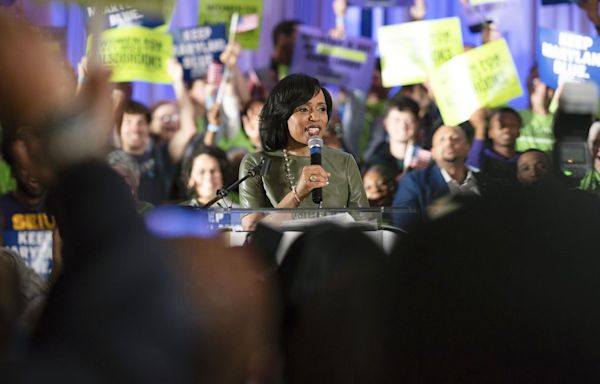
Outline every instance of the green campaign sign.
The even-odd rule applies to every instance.
[[[458,17],[413,22],[381,27],[378,31],[378,37],[382,66],[382,79],[384,87],[421,83],[427,79],[430,72],[454,56],[464,52],[460,22]]]
[[[505,40],[501,39],[489,43],[456,56],[441,66],[432,73],[430,83],[445,125],[457,125],[469,119],[472,113],[480,107],[497,107],[522,94],[522,90],[518,74],[511,54]]]
[[[99,51],[101,62],[111,68],[112,72],[111,82],[145,81],[155,83],[171,83],[172,80],[167,72],[167,60],[172,57],[173,51],[172,36],[158,30],[141,27],[129,27],[107,30],[103,32],[100,40]],[[90,48],[90,39],[88,39],[88,52]]]
[[[259,44],[263,4],[263,0],[200,0],[200,12],[199,25],[226,24],[228,32],[230,27],[231,17],[234,13],[238,13],[242,17],[246,15],[257,15],[259,22],[257,27],[247,31],[237,33],[235,38],[240,44],[243,49],[257,49]]]

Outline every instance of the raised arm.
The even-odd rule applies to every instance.
[[[183,67],[174,59],[170,59],[168,63],[168,70],[173,80],[173,85],[180,111],[180,128],[175,134],[169,142],[168,146],[168,150],[172,163],[178,163],[181,159],[186,147],[196,132],[196,127],[194,117],[194,107],[191,99],[185,86],[183,78]]]
[[[472,144],[467,158],[466,163],[471,166],[477,168],[481,167],[483,153],[486,135],[486,125],[487,109],[483,108],[478,108],[471,116],[469,120],[475,131]]]

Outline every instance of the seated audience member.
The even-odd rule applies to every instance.
[[[382,207],[391,206],[394,194],[395,186],[395,182],[392,176],[381,166],[376,165],[370,168],[363,174],[363,185],[371,207]]]
[[[128,154],[121,150],[114,150],[107,155],[107,162],[124,180],[129,187],[136,206],[137,213],[141,215],[146,213],[154,207],[153,205],[147,202],[139,200],[138,195],[138,189],[140,181],[140,170],[137,162]]]
[[[170,101],[161,101],[154,104],[150,109],[151,118],[150,127],[150,134],[153,142],[157,144],[168,143],[179,129],[179,121],[180,117],[177,103]]]
[[[519,135],[520,129],[522,122],[519,113],[515,110],[509,107],[502,107],[493,111],[490,117],[490,121],[487,136],[490,140],[490,146],[486,146],[485,142],[486,136],[486,130],[485,109],[476,110],[469,121],[475,130],[474,139],[467,160],[467,164],[479,170],[488,177],[495,179],[504,184],[516,184],[516,164],[521,152],[516,152],[516,140]]]
[[[435,131],[433,138],[432,154],[435,163],[424,169],[408,173],[400,179],[399,186],[394,198],[393,207],[414,209],[417,213],[408,213],[397,216],[394,223],[404,229],[416,223],[427,219],[427,208],[434,200],[447,195],[480,195],[482,190],[485,186],[485,180],[469,168],[465,163],[469,150],[469,146],[465,132],[460,127],[442,126]]]
[[[530,102],[529,108],[519,111],[522,120],[522,124],[519,136],[516,142],[516,149],[521,152],[531,148],[538,149],[548,153],[552,152],[554,143],[553,122],[553,115],[549,110],[551,101],[555,91],[540,80],[538,68],[536,64],[530,71],[527,84]]]
[[[416,138],[419,134],[418,119],[419,108],[418,104],[408,97],[395,97],[389,101],[386,113],[383,121],[383,125],[388,136],[388,140],[380,145],[374,153],[366,162],[366,168],[376,165],[382,166],[397,179],[403,174],[412,170],[425,168],[429,165],[431,158],[431,153],[416,144]]]
[[[529,149],[522,153],[517,162],[517,180],[523,185],[538,185],[549,177],[551,176],[551,166],[549,157],[545,152],[535,149]]]
[[[28,266],[34,270],[45,279],[49,278],[52,267],[52,251],[53,247],[52,233],[56,226],[56,222],[54,216],[50,214],[46,203],[47,189],[34,174],[28,166],[32,161],[27,151],[24,131],[20,130],[15,136],[4,135],[3,144],[3,155],[12,168],[13,175],[16,180],[16,190],[0,196],[0,217],[2,228],[2,242],[5,247],[19,254]]]
[[[186,161],[183,167],[182,177],[187,188],[190,199],[182,204],[183,205],[202,207],[216,196],[218,190],[231,183],[232,179],[232,175],[230,171],[230,166],[226,154],[219,148],[207,146],[200,146],[194,152],[190,159]],[[229,207],[237,203],[237,197],[232,193],[223,200],[219,201],[216,206]]]
[[[588,139],[588,147],[591,153],[591,157],[593,162],[593,167],[588,171],[580,182],[579,189],[600,194],[600,122],[594,122],[589,130]]]

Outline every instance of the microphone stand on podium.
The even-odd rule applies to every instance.
[[[218,190],[216,196],[203,206],[202,208],[208,208],[210,207],[220,200],[225,198],[230,192],[243,182],[248,179],[252,177],[259,176],[263,176],[267,174],[270,168],[271,164],[271,159],[263,157],[258,165],[248,171],[246,175],[232,184],[224,188]]]

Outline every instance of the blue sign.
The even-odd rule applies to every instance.
[[[330,37],[327,33],[315,28],[301,25],[298,29],[292,62],[288,73],[296,73],[301,72],[316,77],[323,83],[337,85],[350,90],[358,89],[368,93],[371,86],[373,69],[375,64],[375,43],[370,39],[354,37],[341,40]]]
[[[539,43],[537,51],[537,60],[539,64],[540,79],[549,86],[556,89],[560,83],[567,81],[581,82],[586,81],[593,81],[600,85],[600,38],[563,31],[540,27],[538,31],[539,35]]]
[[[128,26],[141,26],[149,28],[154,28],[166,24],[163,16],[159,14],[146,12],[132,6],[115,4],[103,8],[103,25],[105,29],[118,28]],[[91,19],[97,10],[97,7],[89,6],[84,9],[86,24],[89,27]]]
[[[217,25],[204,26],[182,29],[173,32],[174,54],[183,67],[184,73],[184,80],[189,81],[200,78],[207,74],[210,64],[214,61],[218,61],[221,54],[224,50],[227,43],[226,34],[226,28],[224,24],[215,24]]]

